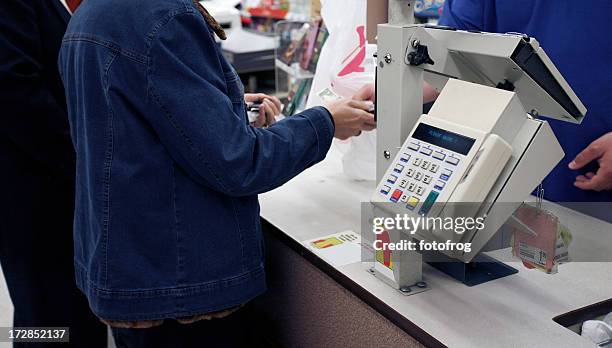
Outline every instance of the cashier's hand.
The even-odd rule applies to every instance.
[[[354,100],[375,102],[376,93],[375,92],[375,85],[373,84],[367,84],[358,90],[358,92],[351,98]]]
[[[374,115],[368,112],[372,104],[365,101],[346,99],[341,100],[330,103],[327,107],[332,115],[335,125],[335,137],[344,140],[354,136],[360,135],[362,131],[369,131],[376,128],[376,123],[374,119]]]
[[[375,86],[374,84],[365,84],[353,97],[353,99],[358,100],[368,101],[375,102],[376,95]],[[425,82],[423,92],[423,103],[429,103],[434,101],[439,97],[439,92],[432,86]]]
[[[580,169],[592,161],[597,160],[599,164],[599,168],[596,173],[591,172],[577,176],[574,185],[580,189],[597,191],[612,190],[612,132],[609,132],[593,142],[585,149],[569,164],[569,168],[573,170]]]
[[[253,127],[259,127],[270,126],[276,122],[276,116],[280,115],[282,106],[280,100],[276,97],[275,97],[260,93],[256,94],[250,94],[246,93],[244,97],[246,103],[250,103],[261,102],[260,112],[259,116],[255,122],[253,122]]]

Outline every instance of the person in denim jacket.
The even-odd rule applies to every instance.
[[[247,120],[243,87],[235,71],[226,60],[215,41],[214,35],[224,38],[223,30],[200,5],[190,0],[86,0],[80,5],[69,25],[60,53],[59,65],[66,92],[72,140],[76,149],[75,265],[77,285],[86,294],[94,314],[112,326],[119,346],[211,346],[239,345],[240,339],[240,307],[266,290],[263,257],[263,243],[259,218],[258,194],[279,187],[304,170],[325,158],[333,137],[346,138],[376,127],[367,102],[345,99],[329,106],[313,108],[264,128],[253,127]],[[274,97],[250,95],[246,98],[266,100],[262,114],[270,124],[279,107]],[[133,327],[150,327],[142,331]]]

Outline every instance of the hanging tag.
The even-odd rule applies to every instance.
[[[559,229],[556,246],[554,261],[556,264],[560,264],[565,263],[570,261],[569,252],[569,246],[572,240],[572,235],[568,228],[564,225],[559,223]]]
[[[512,252],[514,256],[522,260],[524,264],[527,268],[535,268],[543,271],[547,273],[556,273],[558,264],[569,261],[569,255],[568,248],[571,241],[571,234],[567,228],[559,223],[558,217],[552,213],[539,207],[524,204],[514,213],[513,217],[516,221],[511,224],[513,231]]]

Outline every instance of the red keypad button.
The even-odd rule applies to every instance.
[[[392,196],[392,199],[397,200],[402,196],[403,192],[400,190],[395,190]]]

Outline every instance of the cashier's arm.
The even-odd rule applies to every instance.
[[[362,87],[352,98],[356,100],[369,101],[375,101],[375,84],[367,84]],[[433,87],[426,83],[425,82],[423,92],[423,102],[427,103],[435,101],[439,94]]]
[[[583,167],[589,163],[596,160],[599,164],[599,168],[596,173],[589,172],[584,175],[577,176],[574,185],[579,188],[585,190],[603,191],[608,190],[612,190],[612,132],[609,132],[593,142],[585,149],[569,164],[569,169],[577,170]]]

